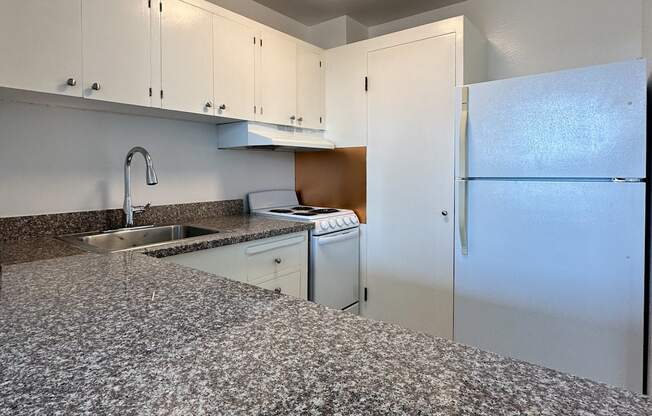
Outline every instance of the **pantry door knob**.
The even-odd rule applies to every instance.
[[[446,217],[447,215],[448,217],[448,211],[444,210],[441,212],[442,216]]]
[[[75,78],[69,78],[66,83],[67,83],[68,86],[76,86],[77,84],[77,82]]]
[[[101,84],[97,82],[94,82],[91,87],[93,91],[100,91],[101,89]]]

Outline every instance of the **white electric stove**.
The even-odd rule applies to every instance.
[[[359,221],[353,210],[300,205],[295,191],[288,190],[256,192],[248,194],[249,206],[252,214],[262,215],[274,218],[313,223],[315,227],[310,233],[308,291],[308,299],[317,303],[359,314]]]

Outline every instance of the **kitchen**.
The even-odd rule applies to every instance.
[[[0,18],[0,235],[2,243],[0,318],[1,413],[242,414],[650,414],[647,392],[647,336],[645,176],[646,57],[652,57],[652,8],[646,0],[620,2],[495,0],[383,2],[350,1],[341,7],[318,2],[165,0],[102,2],[98,0],[2,0]],[[502,311],[488,307],[496,299],[514,307]]]

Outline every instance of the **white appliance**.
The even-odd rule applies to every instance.
[[[471,85],[461,89],[457,159],[456,219],[458,231],[455,255],[455,290],[454,339],[459,342],[639,392],[643,391],[644,355],[646,144],[646,62],[638,60],[621,63]]]
[[[290,190],[252,192],[248,196],[251,213],[265,216],[296,221],[312,222],[316,227],[310,231],[308,299],[317,303],[359,315],[359,275],[360,241],[359,220],[352,210],[305,206],[300,205],[295,191]]]
[[[218,125],[218,149],[252,149],[286,151],[302,151],[331,150],[335,148],[334,144],[324,138],[324,131],[318,130],[301,128],[246,121]]]

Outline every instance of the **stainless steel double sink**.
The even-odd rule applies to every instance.
[[[219,231],[213,229],[188,225],[171,225],[167,226],[149,226],[129,228],[99,232],[94,232],[64,235],[58,238],[62,240],[85,250],[104,253],[117,252],[141,249],[178,241],[186,239],[219,233]]]

